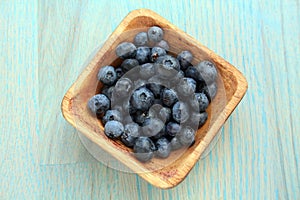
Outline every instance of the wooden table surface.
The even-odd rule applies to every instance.
[[[0,1],[0,61],[1,67],[0,80],[1,102],[0,145],[1,155],[0,172],[0,199],[186,199],[300,199],[300,127],[299,123],[300,103],[300,0],[206,1],[181,1],[177,0],[145,1],[113,1],[109,0],[89,1],[46,1]],[[148,8],[158,13],[220,55],[239,69],[248,80],[249,88],[244,98],[230,117],[221,131],[220,139],[211,153],[199,160],[185,180],[175,188],[167,190],[156,189],[135,174],[125,173],[112,169],[96,161],[85,149],[78,138],[77,131],[66,122],[60,113],[60,104],[64,94],[80,73],[89,56],[109,35],[129,12],[138,8]]]

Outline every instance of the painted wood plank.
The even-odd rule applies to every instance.
[[[1,94],[0,103],[1,107],[0,138],[0,150],[1,154],[0,159],[0,199],[11,199],[38,198],[39,194],[39,172],[36,149],[37,143],[38,121],[38,94],[36,88],[38,87],[37,48],[37,5],[35,2],[20,5],[20,2],[14,1],[0,1],[0,61],[1,69],[0,78],[1,82],[0,87]]]

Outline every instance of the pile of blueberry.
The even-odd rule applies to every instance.
[[[103,86],[100,93],[92,97],[88,102],[88,106],[92,113],[96,115],[102,122],[104,126],[104,132],[107,137],[113,139],[120,139],[124,145],[133,149],[134,154],[137,159],[143,162],[149,161],[154,156],[161,158],[167,158],[171,151],[184,147],[189,147],[194,143],[196,130],[202,126],[206,121],[208,117],[206,110],[210,102],[216,94],[217,90],[217,82],[216,84],[217,71],[213,63],[209,61],[203,61],[193,66],[191,63],[193,59],[191,52],[187,50],[183,51],[176,56],[169,51],[169,46],[167,42],[163,40],[164,32],[160,27],[153,26],[146,32],[140,32],[134,38],[133,43],[129,42],[124,42],[118,45],[116,49],[116,55],[123,60],[121,66],[102,66],[97,75],[98,80],[102,82]]]

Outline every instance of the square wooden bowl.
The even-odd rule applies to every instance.
[[[100,147],[133,171],[137,173],[148,182],[159,188],[170,188],[175,186],[181,182],[187,175],[232,112],[241,100],[247,89],[247,82],[245,78],[236,68],[194,39],[162,17],[150,10],[144,9],[139,9],[129,13],[111,35],[65,95],[62,101],[61,109],[66,120],[91,141]],[[134,35],[142,30],[144,31],[155,25],[161,27],[165,31],[164,40],[168,41],[170,48],[170,52],[177,54],[183,50],[190,50],[194,56],[193,65],[203,60],[209,60],[215,63],[218,71],[218,79],[217,77],[218,89],[217,93],[207,110],[209,118],[203,127],[197,131],[195,139],[195,144],[191,147],[180,153],[173,153],[166,159],[161,159],[153,158],[150,162],[144,163],[140,162],[133,157],[129,149],[119,142],[108,139],[104,134],[104,129],[102,123],[89,113],[87,107],[87,103],[90,98],[97,93],[102,86],[97,79],[97,74],[101,66],[110,65],[116,66],[121,63],[121,59],[117,58],[115,51],[116,46],[123,41],[133,41]]]

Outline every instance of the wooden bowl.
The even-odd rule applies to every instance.
[[[145,9],[139,9],[129,13],[111,35],[65,95],[62,101],[61,109],[66,120],[91,141],[100,147],[133,171],[137,173],[148,182],[159,188],[170,188],[175,186],[181,182],[187,175],[232,112],[243,97],[247,89],[247,82],[244,76],[233,66],[216,54],[157,14],[152,11]],[[138,161],[132,155],[131,151],[120,142],[108,139],[104,134],[104,129],[102,123],[93,116],[92,116],[87,108],[87,103],[90,98],[97,93],[102,86],[97,79],[97,74],[101,66],[110,65],[117,66],[122,62],[115,54],[115,48],[120,42],[133,40],[135,34],[154,25],[161,27],[165,31],[164,40],[168,41],[170,48],[170,52],[177,54],[183,50],[188,50],[192,52],[194,56],[193,65],[202,60],[209,60],[215,63],[218,71],[218,90],[216,95],[207,110],[209,116],[207,121],[203,127],[197,131],[194,145],[184,151],[180,150],[171,153],[170,157],[166,159],[161,159],[153,158],[150,162],[144,163]]]

